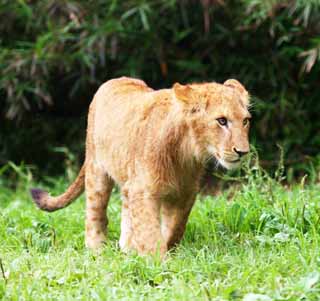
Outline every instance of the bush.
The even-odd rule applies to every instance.
[[[85,116],[89,102],[98,86],[107,79],[123,75],[138,77],[143,79],[154,88],[169,87],[176,81],[185,82],[214,80],[219,82],[229,78],[236,78],[243,82],[251,93],[255,104],[254,109],[253,140],[262,154],[263,159],[272,166],[277,144],[282,144],[288,164],[304,162],[308,156],[314,156],[319,152],[320,138],[317,134],[320,127],[318,113],[320,109],[318,81],[320,53],[320,3],[316,0],[281,1],[277,0],[258,0],[226,1],[222,0],[184,1],[173,0],[89,1],[54,0],[42,1],[10,1],[2,0],[0,11],[0,18],[5,21],[0,24],[1,41],[0,56],[0,66],[2,73],[0,80],[0,94],[4,102],[1,108],[1,144],[5,146],[1,154],[4,162],[10,159],[16,161],[24,160],[45,166],[52,153],[51,146],[74,145],[84,136]],[[35,137],[36,132],[37,143],[24,143]],[[55,133],[66,133],[57,138]],[[33,158],[28,158],[28,153],[34,154]],[[33,124],[35,117],[38,122]]]

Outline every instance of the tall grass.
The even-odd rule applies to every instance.
[[[3,104],[0,109],[1,129],[0,143],[4,146],[0,154],[4,163],[9,160],[17,162],[23,160],[45,166],[52,147],[77,143],[85,127],[85,118],[78,118],[86,114],[87,107],[97,87],[107,79],[123,75],[140,77],[155,88],[171,86],[176,81],[184,82],[210,80],[222,81],[233,76],[244,83],[255,99],[253,137],[258,148],[263,151],[265,164],[273,167],[277,142],[283,146],[286,156],[286,164],[300,168],[319,152],[319,100],[318,78],[319,68],[319,36],[320,6],[317,0],[281,1],[244,0],[240,1],[164,1],[160,0],[152,1],[49,1],[1,1],[0,18],[6,21],[0,23],[0,70],[0,93]],[[60,157],[53,164],[61,167]],[[26,143],[32,139],[38,140],[35,144]],[[20,152],[23,147],[29,151]],[[56,132],[62,133],[57,137]],[[34,154],[30,160],[30,153]]]
[[[240,186],[231,187],[215,197],[200,195],[190,217],[183,241],[177,248],[169,253],[166,260],[162,263],[156,258],[121,253],[117,243],[120,231],[120,195],[114,190],[109,207],[109,239],[101,255],[93,254],[84,248],[84,196],[69,208],[50,214],[36,209],[28,194],[28,189],[33,183],[32,172],[28,167],[11,165],[1,170],[0,213],[0,298],[4,300],[136,300],[279,300],[318,300],[320,289],[319,243],[320,223],[320,184],[302,181],[292,186],[282,186],[277,180],[256,165],[247,170]],[[61,193],[67,186],[65,177],[48,179],[41,184],[55,194]],[[12,174],[10,182],[3,175]],[[13,187],[7,185],[14,179]]]

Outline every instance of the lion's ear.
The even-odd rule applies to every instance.
[[[242,96],[242,99],[245,105],[248,106],[249,104],[249,95],[247,91],[242,84],[238,81],[234,79],[230,79],[224,82],[224,86],[227,86],[232,88],[237,89],[238,93],[239,91]]]
[[[175,83],[173,86],[173,90],[175,95],[177,99],[182,101],[187,104],[194,103],[195,97],[195,93],[193,89],[188,85],[182,85],[178,83]]]
[[[235,79],[228,79],[228,80],[224,82],[224,85],[229,87],[236,88],[241,94],[245,94],[248,95],[248,92],[247,91],[241,83]]]

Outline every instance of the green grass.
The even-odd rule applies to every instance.
[[[117,191],[113,193],[108,211],[109,221],[109,240],[101,255],[90,253],[84,246],[84,196],[64,210],[49,214],[35,208],[26,189],[32,185],[30,174],[18,170],[15,189],[9,188],[4,172],[0,178],[0,257],[1,261],[0,280],[0,299],[9,300],[171,300],[320,300],[320,255],[319,251],[320,229],[319,221],[320,203],[320,186],[316,184],[305,185],[301,184],[286,188],[260,172],[252,171],[243,185],[235,190],[226,191],[217,197],[208,197],[200,196],[192,212],[183,241],[168,257],[166,261],[160,262],[157,258],[141,257],[132,254],[126,255],[120,252],[117,243],[120,231],[120,197]],[[64,178],[56,178],[47,185],[53,193],[62,192],[69,181]]]

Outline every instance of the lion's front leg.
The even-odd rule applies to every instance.
[[[123,190],[122,195],[122,199],[121,220],[121,233],[119,243],[119,245],[122,251],[126,252],[131,248],[132,228],[130,215],[128,198],[127,194]]]
[[[122,215],[122,224],[120,244],[122,249],[135,249],[140,255],[147,254],[155,254],[159,252],[162,258],[167,250],[166,244],[161,234],[160,219],[160,201],[151,192],[140,186],[131,185],[128,191],[126,203],[122,205],[124,211]]]
[[[195,200],[195,196],[192,196],[186,201],[163,201],[161,206],[162,224],[161,226],[162,234],[167,245],[168,250],[179,243],[182,238],[184,234],[189,215],[193,206]]]

